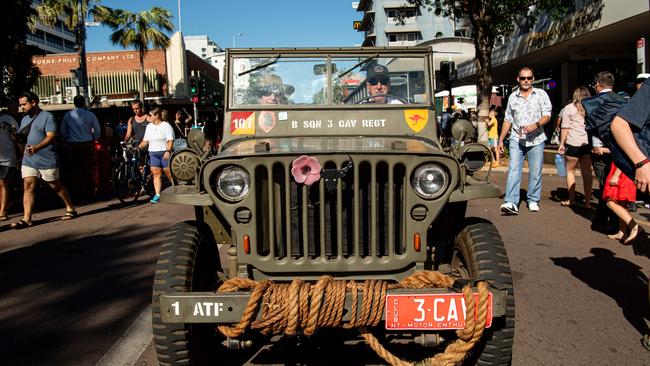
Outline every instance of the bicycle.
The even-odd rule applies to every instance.
[[[113,191],[116,197],[123,203],[135,202],[144,192],[152,198],[154,193],[152,176],[150,172],[150,168],[147,155],[141,162],[140,154],[140,150],[136,147],[127,146],[124,142],[121,143],[122,153],[122,161],[113,172],[112,177],[112,181]],[[139,165],[143,163],[142,167]]]

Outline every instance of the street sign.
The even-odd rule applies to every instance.
[[[361,21],[354,21],[353,24],[353,29],[355,30],[359,30],[361,27]]]
[[[86,21],[85,24],[86,27],[94,27],[101,26],[101,22],[91,21]]]

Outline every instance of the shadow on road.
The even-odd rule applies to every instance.
[[[145,227],[126,226],[119,234],[95,235],[81,238],[64,235],[0,254],[0,340],[0,352],[3,364],[12,365],[94,365],[115,340],[113,334],[121,334],[150,302],[151,289],[158,245],[158,240],[152,240],[165,230],[164,225],[149,225]]]
[[[591,248],[593,256],[582,258],[571,257],[551,258],[554,264],[569,270],[571,274],[592,288],[599,291],[613,299],[621,309],[625,317],[634,328],[641,334],[646,334],[650,330],[644,320],[650,319],[648,311],[648,279],[642,272],[640,267],[624,259],[616,257],[612,251],[602,248]]]

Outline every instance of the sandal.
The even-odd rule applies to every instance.
[[[1,215],[0,217],[0,221],[5,221],[9,220],[9,217],[6,215]]]
[[[17,222],[11,224],[10,227],[13,229],[17,229],[15,230],[31,227],[33,223],[29,222],[26,221],[22,219]]]
[[[561,206],[570,207],[575,206],[575,202],[572,202],[568,200],[564,201],[561,201]]]
[[[622,241],[622,244],[631,244],[632,241],[645,232],[643,228],[639,224],[635,223],[634,224],[634,225],[629,228],[627,233],[627,237]]]
[[[79,215],[78,214],[76,210],[69,210],[71,211],[66,211],[65,215],[62,218],[61,216],[61,220],[70,220],[75,218]]]
[[[620,241],[624,238],[625,234],[624,232],[619,230],[616,234],[613,234],[607,235],[608,238],[613,240]]]

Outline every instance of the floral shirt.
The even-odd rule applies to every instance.
[[[504,120],[512,124],[510,135],[510,140],[518,140],[526,146],[535,146],[545,142],[546,136],[542,128],[539,128],[529,134],[523,135],[520,132],[522,127],[534,124],[543,116],[551,117],[552,106],[549,98],[547,94],[544,90],[532,87],[532,91],[528,98],[524,98],[519,91],[512,93],[508,99]]]

